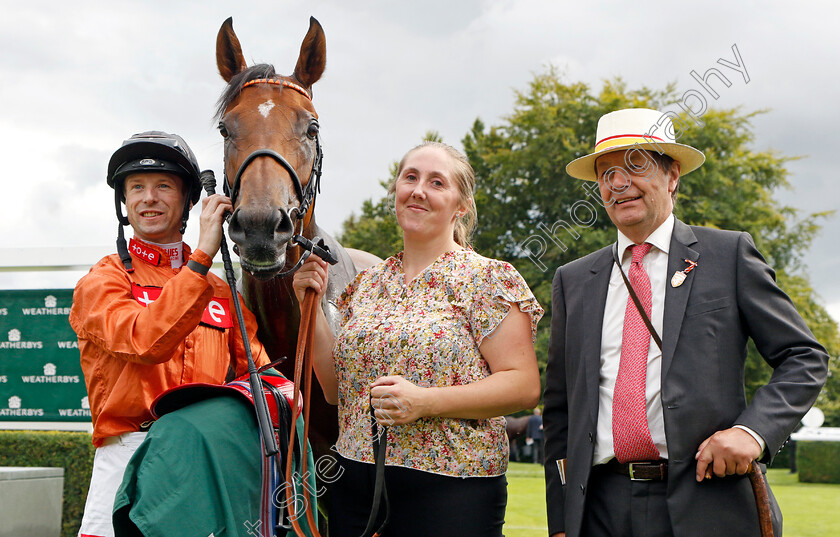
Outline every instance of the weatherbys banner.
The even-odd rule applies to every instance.
[[[89,422],[91,418],[76,337],[68,321],[73,291],[69,289],[52,290],[14,290],[0,291],[0,421],[40,421]]]

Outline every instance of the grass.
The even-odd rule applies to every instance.
[[[768,479],[772,490],[780,506],[783,516],[783,532],[785,537],[823,537],[840,535],[840,484],[830,484],[800,483],[796,474],[791,474],[785,469],[771,469],[768,473]]]
[[[507,473],[508,485],[508,502],[505,520],[504,533],[506,537],[547,537],[547,531],[544,477],[542,466],[537,464],[511,462]]]
[[[768,473],[769,482],[783,513],[785,537],[820,537],[840,535],[840,485],[799,483],[795,474],[791,474],[785,469],[771,469]],[[508,472],[508,502],[504,532],[507,537],[547,537],[546,514],[542,466],[525,463],[511,463]]]

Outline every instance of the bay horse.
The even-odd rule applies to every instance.
[[[521,436],[525,434],[530,416],[515,417],[511,415],[505,416],[506,424],[506,433],[508,437],[510,458],[511,461],[519,461],[520,459],[518,440]]]
[[[227,86],[218,102],[219,129],[224,139],[224,186],[234,205],[227,230],[243,270],[238,286],[248,308],[255,314],[259,326],[257,335],[272,361],[289,358],[275,367],[288,379],[294,378],[294,363],[301,313],[291,285],[291,275],[303,259],[300,244],[319,236],[337,261],[329,270],[329,285],[321,305],[335,333],[340,322],[335,302],[357,271],[382,260],[359,250],[344,249],[316,224],[314,212],[321,174],[322,153],[317,113],[312,103],[312,85],[319,80],[325,68],[325,40],[322,26],[312,17],[292,76],[279,76],[269,64],[247,66],[230,18],[223,23],[217,35],[216,57],[218,69]],[[286,485],[296,481],[294,490],[318,497],[323,487],[312,478],[324,465],[317,463],[302,475],[283,476],[272,482],[277,469],[269,459],[253,459],[259,441],[253,433],[252,413],[233,397],[221,397],[228,388],[188,385],[157,398],[153,412],[159,417],[125,475],[114,517],[118,535],[143,535],[136,522],[153,519],[160,522],[155,534],[188,534],[239,534],[244,527],[249,535],[272,535],[282,521],[269,504],[279,508],[282,498],[273,494],[293,490]],[[313,382],[309,413],[312,454],[316,461],[328,453],[338,437],[337,408],[327,403],[317,382]],[[274,426],[283,431],[292,421],[293,410],[283,419],[279,408]],[[158,499],[168,497],[167,509],[162,508]],[[284,401],[284,395],[275,393],[272,401]],[[182,472],[173,479],[172,468],[177,466]],[[305,451],[293,456],[307,460]],[[262,487],[253,484],[262,477]]]
[[[300,319],[300,307],[292,288],[292,273],[300,261],[302,249],[295,246],[293,237],[300,235],[308,239],[320,236],[339,262],[329,268],[329,283],[322,306],[333,331],[337,331],[339,319],[335,301],[359,270],[380,261],[378,257],[356,250],[342,248],[334,238],[317,226],[314,215],[315,201],[319,188],[322,152],[320,142],[318,116],[312,102],[312,86],[322,77],[326,62],[325,34],[319,22],[311,17],[308,31],[303,40],[293,75],[279,76],[270,64],[247,65],[230,17],[223,23],[217,35],[216,54],[218,71],[227,84],[218,102],[217,115],[219,131],[224,139],[224,161],[225,185],[233,204],[228,233],[243,268],[239,286],[247,307],[256,315],[259,327],[257,335],[273,361],[288,356],[277,368],[288,378],[293,378],[295,350]],[[325,454],[336,441],[338,424],[336,407],[327,403],[316,381],[312,388],[310,435],[315,458]]]

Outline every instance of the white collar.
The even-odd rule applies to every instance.
[[[644,242],[649,243],[666,254],[668,254],[675,221],[676,220],[672,212],[662,224],[647,237]],[[619,230],[617,233],[618,251],[622,253],[622,260],[627,252],[627,247],[636,244]]]

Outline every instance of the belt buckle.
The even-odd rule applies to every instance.
[[[634,467],[637,464],[646,464],[644,463],[639,463],[629,462],[628,465],[629,476],[631,481],[651,481],[651,478],[644,478],[636,477]]]

